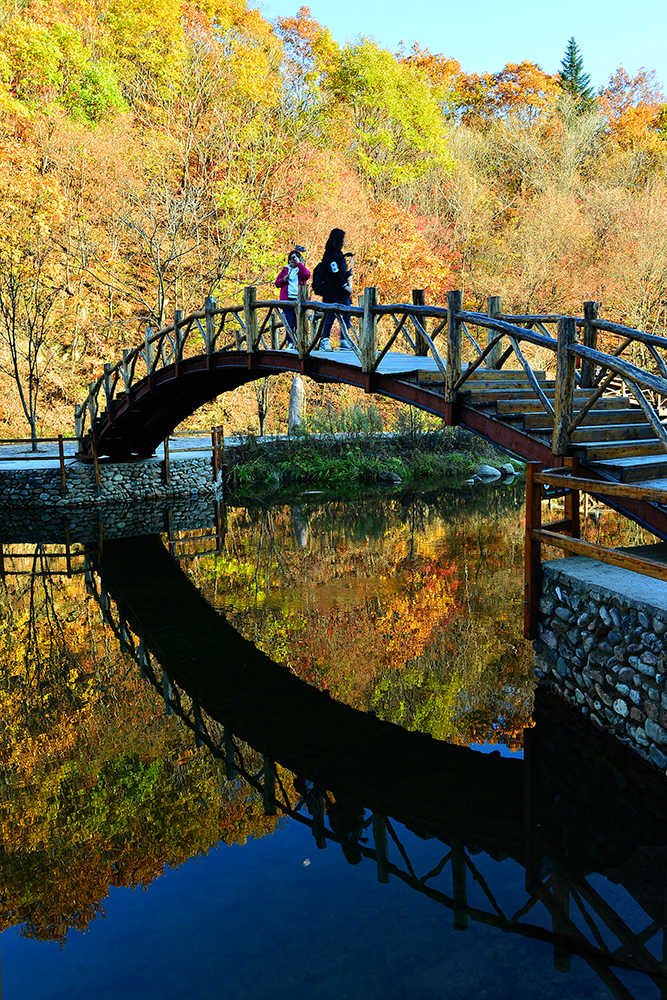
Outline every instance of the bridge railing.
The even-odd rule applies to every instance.
[[[357,363],[365,373],[377,372],[388,352],[399,349],[418,358],[431,358],[442,381],[445,401],[453,403],[474,384],[472,377],[478,370],[500,371],[511,360],[524,372],[543,409],[554,421],[552,448],[554,455],[566,455],[572,434],[603,393],[614,390],[628,393],[649,422],[663,449],[667,452],[667,435],[660,416],[667,396],[667,338],[598,318],[598,303],[585,301],[583,318],[556,314],[503,314],[500,296],[489,297],[486,313],[462,310],[462,292],[448,291],[446,306],[426,304],[423,291],[413,290],[412,303],[381,304],[375,288],[365,288],[357,306],[317,302],[307,299],[307,286],[301,286],[296,301],[258,300],[255,286],[244,289],[242,304],[218,306],[214,298],[207,298],[202,309],[185,317],[177,310],[172,323],[157,331],[147,327],[142,345],[124,352],[117,365],[105,364],[102,375],[89,385],[88,397],[75,411],[75,435],[80,440],[91,430],[100,414],[113,408],[141,381],[172,365],[175,371],[191,357],[232,352],[276,351],[286,346],[288,326],[286,304],[295,310],[295,330],[290,330],[301,361],[320,348],[327,315],[349,322],[347,336]],[[592,390],[586,400],[580,400],[575,414],[575,388]],[[606,340],[617,338],[620,342],[608,350],[600,350],[601,332]],[[548,369],[555,377],[545,385],[542,368]],[[486,344],[479,343],[485,330]]]
[[[578,460],[574,457],[567,459],[565,468],[543,469],[539,463],[528,463],[526,473],[525,583],[524,618],[524,636],[529,639],[537,638],[540,599],[542,595],[542,545],[550,545],[570,555],[580,555],[663,581],[667,581],[667,565],[646,557],[586,541],[580,538],[580,493],[608,499],[606,503],[613,504],[614,498],[664,503],[665,495],[661,489],[585,478],[581,476]],[[544,497],[544,486],[552,491],[549,496],[564,496],[564,518],[544,525],[542,519],[542,501]]]

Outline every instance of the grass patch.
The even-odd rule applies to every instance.
[[[460,486],[484,462],[500,464],[508,459],[476,436],[455,428],[429,426],[430,421],[412,420],[409,426],[393,433],[383,432],[372,414],[355,407],[345,421],[337,422],[337,430],[300,431],[294,436],[261,443],[251,437],[245,439],[242,446],[228,453],[228,486],[236,494],[268,494],[283,491],[291,492],[311,488],[325,491],[377,486],[384,488],[389,473],[397,477],[404,486],[425,489]],[[343,424],[347,430],[338,429]]]

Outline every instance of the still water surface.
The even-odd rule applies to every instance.
[[[179,590],[162,568],[141,564],[148,586],[113,578],[115,564],[90,542],[75,545],[68,578],[63,545],[8,545],[2,624],[2,985],[5,998],[167,998],[362,997],[458,1000],[473,998],[661,997],[666,847],[663,785],[614,756],[614,750],[546,699],[534,706],[531,649],[522,637],[522,496],[508,486],[469,498],[450,496],[333,503],[310,498],[297,507],[236,509],[199,519],[193,528],[163,536],[162,543],[188,575]],[[224,662],[227,705],[233,705],[235,674],[246,711],[236,720],[163,670],[157,652],[210,660],[182,595],[195,587],[213,608],[279,667],[240,656],[224,637],[213,640]],[[162,608],[162,643],[139,645],[142,593]],[[326,696],[292,719],[293,689],[282,691],[280,676],[298,677]],[[611,512],[587,521],[589,537],[631,545]],[[327,735],[339,701],[364,714],[362,726],[342,723],[339,749]],[[290,771],[284,758],[297,759],[298,731],[312,726],[313,759]],[[253,669],[277,672],[271,700],[252,680]],[[398,751],[372,770],[373,746],[392,740]]]

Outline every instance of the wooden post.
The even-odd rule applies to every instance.
[[[574,317],[561,317],[558,322],[557,370],[556,375],[554,428],[552,442],[552,452],[554,456],[565,456],[568,444],[567,428],[573,419],[575,379],[575,359],[569,352],[569,347],[576,341],[576,325]]]
[[[462,292],[457,290],[447,292],[447,346],[445,392],[445,401],[453,403],[455,399],[454,387],[461,374],[461,357],[462,329],[461,324],[457,317],[457,313],[461,311],[462,299]]]
[[[85,411],[85,403],[80,406],[75,406],[74,411],[74,420],[75,436],[77,443],[77,451],[80,452],[81,448],[81,438],[83,435],[83,415]]]
[[[390,880],[390,875],[388,869],[388,845],[386,821],[385,817],[374,812],[372,823],[373,835],[376,855],[377,873],[378,883],[388,883]]]
[[[526,468],[526,501],[525,554],[524,611],[524,638],[533,639],[537,637],[537,625],[541,592],[541,543],[533,538],[533,530],[541,529],[542,486],[533,481],[533,476],[542,470],[541,463],[527,463]]]
[[[69,527],[66,522],[64,526],[65,534],[65,549],[66,559],[67,575],[69,579],[72,574],[71,551]]]
[[[92,451],[97,494],[98,498],[101,494],[101,478],[98,457],[96,441],[92,441]]]
[[[149,376],[152,372],[154,363],[154,346],[150,338],[153,336],[154,331],[153,327],[147,327],[145,331],[145,359],[147,367],[147,373]]]
[[[498,370],[500,366],[500,360],[503,348],[502,341],[499,341],[494,347],[488,356],[486,365],[488,369]],[[490,318],[494,318],[502,313],[502,303],[501,296],[491,296],[487,298],[487,314]],[[499,332],[488,328],[487,333],[487,346]]]
[[[537,750],[538,752],[537,739],[534,728],[526,728],[523,732],[524,764],[524,849],[525,884],[526,892],[532,896],[541,888],[540,873],[540,866],[541,854],[536,834],[538,816],[539,794],[538,782],[539,778]]]
[[[225,726],[223,739],[224,743],[225,766],[225,770],[228,780],[234,780],[238,774],[235,764],[235,750],[232,738],[232,734],[227,726]]]
[[[571,490],[564,496],[564,515],[565,519],[569,519],[571,523],[571,527],[568,533],[573,538],[580,538],[580,492],[577,490]],[[564,460],[564,465],[570,468],[572,476],[576,478],[580,473],[580,462],[578,457],[566,457]],[[566,555],[575,555],[566,551]]]
[[[568,919],[570,911],[570,896],[568,887],[563,877],[556,871],[551,878],[551,882],[553,897],[558,906],[557,910],[552,910],[552,922],[554,937],[554,969],[563,975],[571,970],[571,952],[567,945],[568,939],[571,934],[570,923]]]
[[[172,526],[172,516],[171,509],[169,506],[166,513],[167,523],[168,546],[170,555],[174,560],[176,557],[176,542]]]
[[[221,556],[223,553],[223,544],[226,533],[226,509],[224,518],[220,510],[220,506],[216,497],[214,500],[214,509],[216,540],[216,553]]]
[[[217,435],[217,427],[213,427],[211,433],[212,461],[212,474],[213,484],[217,483],[218,475],[218,458]]]
[[[597,337],[598,331],[592,326],[592,322],[598,318],[599,303],[594,301],[586,301],[584,304],[584,314],[583,345],[592,349],[596,349],[597,345]],[[589,359],[583,359],[581,366],[581,388],[592,388],[594,383],[595,365]]]
[[[257,312],[254,306],[256,299],[256,286],[249,286],[243,289],[243,303],[244,319],[246,330],[246,349],[248,353],[253,353],[257,348],[257,342],[259,337]]]
[[[308,290],[307,285],[299,285],[297,292],[297,297],[295,305],[296,331],[296,344],[299,358],[305,358],[308,345],[308,335],[307,312],[303,307],[307,300]]]
[[[465,854],[465,849],[460,837],[452,837],[451,845],[452,855],[452,870],[454,907],[453,926],[454,930],[462,931],[468,929],[467,898],[467,886],[466,882],[467,876]]]
[[[59,459],[61,487],[61,495],[64,497],[67,493],[67,485],[65,464],[64,457],[64,446],[62,433],[58,437]]]
[[[208,296],[205,300],[204,306],[205,310],[205,347],[207,356],[213,353],[215,338],[215,318],[214,311],[216,307],[216,298]]]
[[[165,437],[163,445],[164,451],[164,462],[163,466],[164,474],[164,481],[167,486],[170,482],[170,466],[169,443],[169,438]]]
[[[326,849],[326,841],[324,821],[325,810],[324,809],[324,797],[322,789],[319,784],[315,783],[313,787],[311,799],[312,814],[313,818],[312,823],[312,831],[315,838],[317,849]]]
[[[122,373],[126,393],[130,391],[131,380],[133,373],[133,369],[130,365],[130,361],[131,349],[123,349],[122,356]]]
[[[265,815],[270,816],[276,815],[277,809],[275,795],[276,772],[274,762],[268,757],[264,755],[263,762],[263,802]]]
[[[372,312],[377,303],[377,289],[373,287],[365,287],[363,295],[363,312],[360,343],[361,353],[361,364],[363,372],[371,372],[374,367],[377,355],[377,318]]]
[[[223,480],[223,485],[225,492],[227,487],[229,472],[227,460],[224,431],[224,425],[220,425],[219,430],[220,434],[219,441],[220,446],[219,463],[221,473]]]
[[[113,394],[111,376],[112,365],[108,363],[104,363],[103,368],[103,384],[106,400],[106,409],[111,410],[113,403]]]
[[[416,356],[427,356],[429,348],[428,343],[424,338],[420,332],[416,329],[415,334]],[[425,293],[423,289],[414,289],[412,292],[412,301],[414,305],[421,306],[425,306]],[[426,321],[425,317],[421,317],[419,320],[426,330]]]
[[[182,321],[183,315],[182,310],[174,310],[174,360],[176,363],[182,361],[182,349],[180,325]]]
[[[278,322],[274,312],[272,312],[270,317],[271,343],[271,350],[279,350],[279,343]]]

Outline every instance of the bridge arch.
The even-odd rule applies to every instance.
[[[305,359],[284,351],[260,351],[249,358],[245,352],[237,351],[209,355],[203,354],[189,358],[184,362],[164,367],[133,384],[131,390],[117,397],[113,405],[98,417],[93,431],[83,445],[84,454],[91,452],[94,443],[99,457],[107,456],[114,462],[149,457],[176,426],[206,403],[245,384],[278,374],[299,374],[322,384],[345,384],[416,406],[451,422],[451,408],[439,392],[400,378],[401,372],[364,373],[352,352],[318,353]]]

